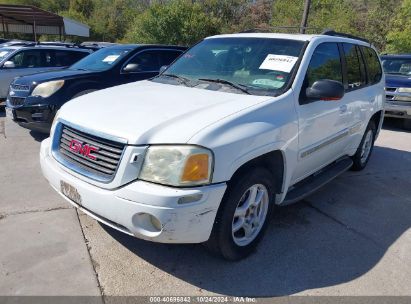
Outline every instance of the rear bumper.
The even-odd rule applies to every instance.
[[[142,181],[136,181],[114,190],[103,189],[83,181],[72,175],[50,155],[50,140],[46,139],[42,142],[40,154],[41,167],[44,175],[54,189],[71,204],[80,209],[95,219],[122,232],[139,238],[156,242],[169,243],[200,243],[208,240],[214,223],[215,217],[226,188],[226,184],[220,184],[185,189],[162,186]],[[62,194],[60,187],[61,180],[75,187],[81,197],[81,206]],[[179,199],[183,198],[197,197],[197,201],[191,203],[179,204]],[[159,225],[153,225],[152,217],[158,221]]]
[[[385,106],[385,116],[388,117],[411,119],[411,102],[397,102],[395,103],[386,101]]]

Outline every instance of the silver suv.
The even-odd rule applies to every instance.
[[[56,69],[60,69],[71,65],[91,53],[91,50],[71,47],[61,46],[36,44],[36,45],[11,46],[0,48],[0,101],[6,100],[9,86],[15,77]]]

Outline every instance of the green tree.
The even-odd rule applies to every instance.
[[[172,0],[164,4],[157,2],[153,4],[143,13],[137,16],[132,26],[132,30],[127,34],[126,39],[132,42],[145,43],[162,43],[171,44],[190,45],[207,36],[219,33],[221,26],[221,21],[214,16],[210,16],[205,13],[202,4],[188,0]]]
[[[397,13],[393,20],[391,29],[387,34],[387,45],[386,50],[390,52],[401,53],[411,53],[411,0],[404,0],[401,6],[397,11]]]

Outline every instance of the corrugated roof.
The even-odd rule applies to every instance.
[[[41,9],[33,6],[23,5],[14,5],[0,4],[0,30],[4,32],[24,33],[49,34],[65,34],[89,37],[89,27],[86,25],[78,22]]]

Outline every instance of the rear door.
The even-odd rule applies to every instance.
[[[308,100],[305,96],[306,88],[310,87],[315,81],[326,79],[336,80],[344,84],[344,68],[341,56],[341,49],[338,43],[330,42],[326,42],[318,45],[314,51],[309,64],[300,94],[297,108],[299,119],[299,140],[298,163],[292,179],[293,184],[308,176],[335,160],[344,153],[346,147],[348,142],[348,127],[350,123],[349,112],[349,106],[350,100],[344,97],[336,101]]]
[[[343,58],[346,67],[345,94],[345,98],[348,102],[346,116],[347,122],[347,126],[349,129],[349,143],[345,149],[345,153],[349,153],[351,149],[356,149],[359,143],[358,138],[362,138],[362,132],[368,122],[369,118],[370,108],[375,101],[375,97],[370,89],[369,91],[367,69],[364,61],[364,57],[362,52],[360,46],[349,43],[342,43],[342,47],[344,55]]]

